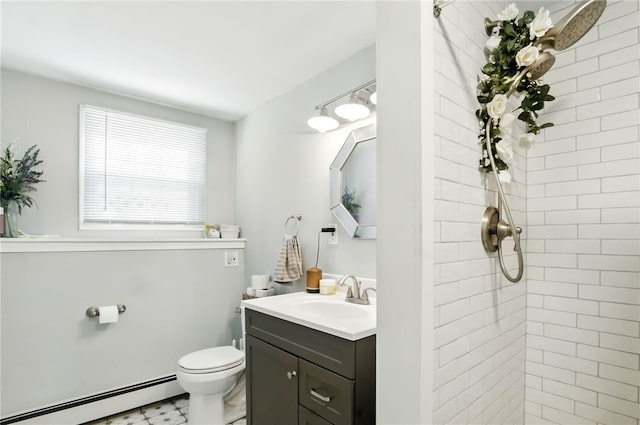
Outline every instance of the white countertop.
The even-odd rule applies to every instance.
[[[312,294],[304,292],[297,292],[288,294],[265,297],[242,301],[241,306],[258,312],[266,314],[352,341],[376,334],[376,311],[375,298],[371,298],[371,305],[361,305],[345,302],[345,292],[339,292],[334,295],[328,295]]]

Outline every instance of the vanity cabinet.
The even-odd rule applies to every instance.
[[[375,335],[352,341],[348,340],[252,310],[245,308],[247,379],[247,419],[249,425],[353,425],[375,424]]]

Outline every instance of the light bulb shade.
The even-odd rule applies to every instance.
[[[370,96],[370,102],[377,105],[377,92],[373,92]]]
[[[326,107],[321,109],[319,116],[314,117],[310,118],[307,122],[308,126],[322,133],[338,128],[339,124],[337,120],[329,116]]]
[[[366,106],[359,103],[357,97],[353,94],[352,94],[348,103],[343,104],[339,106],[335,109],[335,114],[345,119],[353,122],[354,121],[364,118],[370,114],[370,110]]]

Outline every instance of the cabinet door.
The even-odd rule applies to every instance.
[[[247,334],[246,339],[247,371],[247,417],[249,425],[298,425],[298,358],[288,353]]]

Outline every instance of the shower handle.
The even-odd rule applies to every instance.
[[[487,207],[483,215],[481,227],[483,246],[487,252],[494,252],[499,249],[499,245],[505,238],[513,236],[513,233],[511,227],[508,223],[501,219],[500,214],[498,209],[494,207]],[[515,226],[516,233],[518,238],[522,232],[522,228],[518,226]],[[514,251],[517,251],[517,246],[514,246]]]

